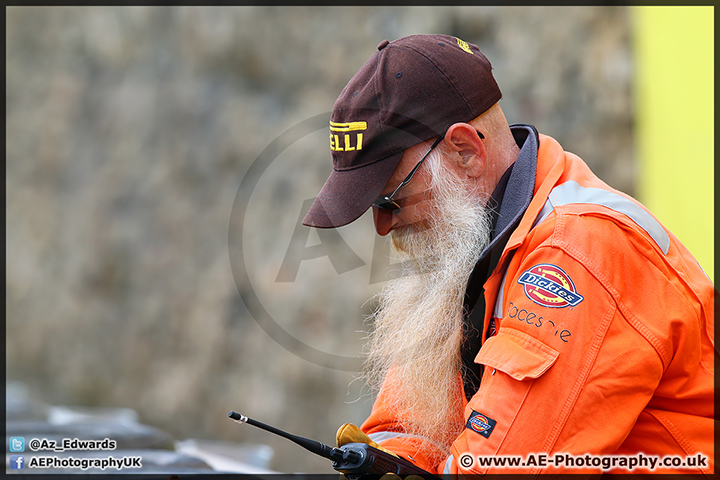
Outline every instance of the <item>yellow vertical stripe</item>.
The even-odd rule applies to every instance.
[[[632,7],[635,62],[636,141],[639,169],[638,197],[655,215],[695,256],[710,278],[714,279],[714,13],[713,6],[677,7],[638,7]]]

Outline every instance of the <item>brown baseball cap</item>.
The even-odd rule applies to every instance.
[[[379,44],[375,53],[354,75],[335,102],[330,121],[330,145],[333,161],[333,170],[303,220],[304,225],[321,228],[339,227],[351,223],[362,215],[375,201],[399,164],[405,149],[441,135],[454,123],[471,121],[500,100],[501,92],[493,77],[491,64],[477,46],[448,35],[410,35],[391,42],[385,40]]]

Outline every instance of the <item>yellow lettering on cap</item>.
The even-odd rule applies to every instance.
[[[349,151],[362,150],[363,134],[361,132],[367,130],[367,122],[360,121],[358,122],[348,122],[346,123],[330,122],[330,132],[348,132],[343,135],[344,146],[341,146],[339,139],[339,135],[331,133],[330,136],[330,145],[331,151]],[[355,146],[352,145],[352,139],[349,132],[357,132],[355,140]]]
[[[367,129],[367,122],[362,121],[360,122],[338,123],[334,122],[330,122],[330,130],[333,131],[343,132],[358,131],[363,131]]]
[[[474,55],[474,54],[470,49],[470,47],[468,43],[456,37],[458,45],[462,50],[466,51],[466,52]]]

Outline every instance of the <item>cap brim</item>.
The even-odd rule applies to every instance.
[[[403,154],[402,151],[374,163],[353,169],[343,170],[333,170],[303,220],[303,225],[319,228],[332,228],[346,225],[358,219],[374,202],[380,194],[399,164]]]

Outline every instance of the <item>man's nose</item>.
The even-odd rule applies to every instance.
[[[384,236],[388,234],[397,223],[399,220],[397,216],[391,213],[386,210],[372,206],[373,214],[373,218],[375,226],[376,231],[380,236]]]

